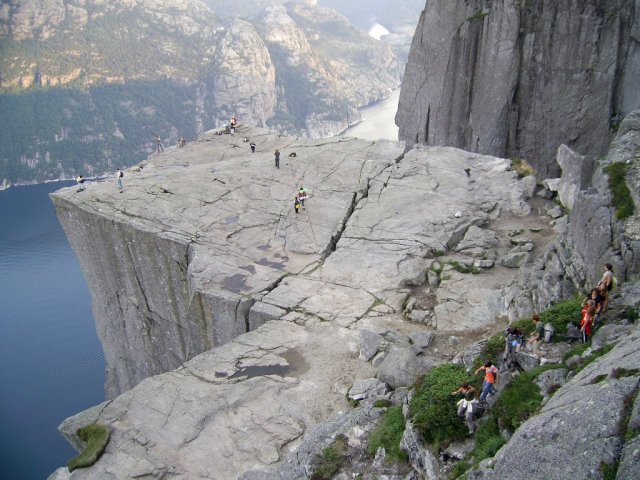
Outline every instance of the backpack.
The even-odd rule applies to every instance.
[[[611,285],[611,290],[615,290],[616,289],[618,285],[618,281],[616,277],[617,276],[612,276]]]
[[[544,327],[544,342],[546,343],[550,343],[554,333],[554,328],[552,324],[550,323],[546,323]]]

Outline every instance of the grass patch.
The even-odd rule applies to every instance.
[[[619,466],[619,462],[616,462],[612,464],[601,463],[599,469],[602,476],[603,480],[616,480],[617,473]]]
[[[344,462],[346,457],[347,439],[346,435],[338,435],[331,445],[323,449],[320,453],[316,455],[312,463],[313,473],[310,480],[330,480],[339,470]]]
[[[574,366],[573,370],[576,374],[579,372],[591,363],[598,358],[604,355],[613,349],[614,345],[610,344],[604,346],[599,350],[586,357],[581,359],[581,360],[578,364]]]
[[[373,406],[379,408],[387,408],[391,406],[392,404],[389,400],[383,399],[379,399],[374,402]]]
[[[626,306],[623,312],[623,317],[634,323],[639,317],[638,310],[635,308],[631,306]]]
[[[611,373],[612,378],[617,379],[632,376],[638,376],[640,373],[640,369],[628,369],[620,367],[621,368],[614,368]]]
[[[469,273],[474,274],[479,274],[480,270],[476,267],[474,265],[470,266],[467,266],[456,261],[449,261],[448,264],[456,271],[460,273],[467,274]]]
[[[473,372],[479,368],[479,367],[484,365],[485,361],[491,361],[493,365],[497,365],[501,359],[505,348],[505,339],[502,334],[496,334],[488,339],[487,343],[484,347],[482,353],[474,362],[472,369]]]
[[[581,304],[582,298],[578,296],[573,298],[556,304],[540,314],[541,321],[545,324],[550,322],[553,326],[555,331],[553,341],[559,341],[561,336],[565,335],[567,331],[567,324],[570,322],[579,325],[580,320]],[[533,323],[531,322],[531,328],[533,331]]]
[[[592,379],[590,383],[592,384],[596,384],[601,382],[607,378],[609,376],[606,374],[600,374],[602,375],[598,375]]]
[[[506,443],[505,439],[501,436],[497,417],[491,415],[486,423],[480,426],[475,435],[475,444],[474,449],[470,452],[469,457],[473,459],[476,464],[483,460],[483,459],[493,457],[502,446]]]
[[[390,408],[385,412],[380,422],[372,432],[369,438],[368,449],[369,455],[374,456],[378,449],[382,446],[385,450],[388,458],[396,461],[403,462],[407,462],[407,454],[400,450],[400,444],[405,428],[406,423],[402,411],[402,406],[398,405]]]
[[[457,479],[468,471],[472,467],[471,463],[464,461],[460,461],[453,466],[449,473],[447,478],[450,480],[454,480]]]
[[[517,172],[518,176],[522,178],[527,176],[536,175],[536,171],[534,169],[527,161],[519,157],[515,157],[511,159],[512,168]]]
[[[626,183],[626,176],[627,164],[623,162],[617,162],[605,167],[604,171],[609,175],[609,185],[612,195],[612,203],[615,209],[615,215],[617,219],[622,220],[634,215],[635,206],[629,189]]]
[[[577,355],[577,356],[581,356],[590,346],[590,341],[589,343],[583,344],[579,344],[573,347],[569,350],[563,355],[563,362],[565,362],[570,358]]]
[[[70,473],[76,469],[90,466],[96,463],[105,450],[110,438],[110,434],[108,430],[105,426],[98,424],[92,424],[77,430],[77,434],[82,441],[86,442],[86,447],[80,454],[67,463],[67,467]]]
[[[467,430],[464,424],[457,416],[456,401],[460,400],[451,396],[451,392],[457,389],[462,382],[469,380],[469,375],[461,365],[444,364],[435,368],[421,379],[416,385],[416,392],[410,403],[410,410],[412,414],[415,428],[419,431],[426,443],[433,445],[437,445],[441,443],[461,439],[467,437]]]

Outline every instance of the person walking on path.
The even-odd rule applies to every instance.
[[[251,141],[250,146],[251,152],[254,153],[255,153],[256,149],[256,145],[255,142]]]
[[[451,393],[451,396],[455,396],[459,394],[463,394],[465,396],[470,393],[476,398],[479,398],[479,394],[477,390],[466,381],[461,384],[462,385],[458,389]]]
[[[296,214],[298,214],[300,209],[301,204],[300,203],[298,196],[296,195],[294,202],[294,209]]]
[[[477,428],[476,424],[474,420],[474,415],[476,411],[477,407],[478,401],[472,393],[467,393],[464,398],[457,402],[458,409],[457,412],[457,416],[465,418],[465,423],[469,431],[469,434],[474,434]]]
[[[164,149],[161,140],[161,138],[158,134],[155,139],[157,147],[157,152],[155,153],[158,153],[165,150]]]
[[[275,165],[277,169],[279,169],[280,153],[280,152],[277,148],[274,153],[275,159]]]
[[[81,192],[85,190],[84,181],[85,181],[83,176],[81,175],[79,175],[76,179],[78,185],[78,189],[77,192]]]
[[[123,189],[123,173],[121,169],[117,169],[116,175],[118,187],[119,188],[121,193],[122,193]]]
[[[485,401],[486,397],[495,393],[494,389],[494,385],[498,380],[498,369],[493,365],[491,361],[486,361],[484,365],[478,368],[475,372],[475,375],[481,371],[485,371],[485,376],[483,384],[482,390],[479,401],[481,402]]]
[[[307,198],[307,191],[305,187],[301,186],[299,189],[298,196],[299,197],[302,208],[303,209],[305,209],[305,201]]]

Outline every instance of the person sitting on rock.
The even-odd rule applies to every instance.
[[[479,398],[479,392],[472,386],[471,386],[469,382],[465,381],[461,385],[458,389],[451,393],[452,396],[457,396],[455,395],[461,394],[466,396],[470,392],[475,398]]]
[[[543,322],[542,323],[538,314],[534,314],[532,317],[532,321],[534,322],[534,331],[528,341],[528,345],[530,345],[535,356],[539,358],[544,357],[545,353],[541,350],[541,346],[544,341],[544,335],[545,335]]]
[[[469,431],[469,434],[473,434],[476,430],[477,426],[474,420],[474,415],[477,409],[478,401],[472,393],[467,393],[464,398],[457,402],[458,409],[457,410],[457,416],[465,418],[465,423]]]
[[[485,376],[484,380],[481,394],[479,398],[480,402],[484,402],[487,396],[495,394],[494,385],[498,380],[498,369],[493,365],[491,361],[486,361],[484,365],[478,368],[474,373],[477,374],[481,371],[485,371]]]

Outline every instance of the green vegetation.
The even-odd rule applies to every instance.
[[[485,458],[491,457],[504,445],[505,441],[500,432],[504,428],[514,432],[521,424],[537,412],[543,399],[538,387],[535,383],[535,379],[544,371],[562,367],[554,365],[555,366],[542,366],[514,377],[511,382],[507,385],[494,405],[486,421],[475,434],[476,444],[469,456],[476,464]]]
[[[517,173],[519,177],[534,176],[536,173],[532,166],[525,160],[519,157],[515,157],[511,159],[512,167]]]
[[[626,306],[624,310],[622,315],[627,319],[632,322],[635,322],[639,317],[638,310],[635,308],[631,306]]]
[[[582,370],[588,365],[598,358],[604,355],[613,349],[613,345],[606,345],[599,350],[586,357],[581,357],[580,361],[576,365],[572,365],[570,369],[577,373]]]
[[[483,12],[482,10],[478,10],[471,16],[466,19],[467,22],[470,22],[482,20],[488,15],[488,12]]]
[[[449,261],[448,264],[451,265],[453,269],[460,273],[467,274],[469,273],[474,274],[479,274],[480,270],[476,267],[472,265],[471,266],[467,266],[460,263],[456,261]]]
[[[6,178],[15,183],[49,180],[82,174],[86,177],[110,173],[118,167],[126,167],[138,163],[147,157],[153,147],[153,139],[158,133],[166,143],[171,132],[176,131],[188,138],[196,137],[196,107],[192,100],[196,97],[195,87],[188,87],[163,80],[154,82],[134,82],[124,85],[105,85],[82,90],[66,88],[32,89],[20,94],[0,95],[0,144],[4,146],[0,154],[0,180]]]
[[[628,369],[620,367],[621,368],[614,368],[611,372],[611,374],[612,378],[616,379],[623,378],[631,376],[638,376],[640,373],[640,369],[635,368],[633,369]]]
[[[377,408],[386,408],[391,406],[392,405],[390,401],[385,399],[379,399],[374,402],[373,406]]]
[[[544,323],[550,323],[553,325],[555,332],[553,341],[559,341],[561,336],[565,335],[567,331],[567,324],[571,322],[579,326],[581,307],[581,297],[577,296],[575,298],[560,302],[552,306],[540,314],[541,321]],[[531,324],[531,328],[533,331],[533,323],[529,322]]]
[[[105,426],[98,424],[92,424],[77,430],[77,435],[86,443],[86,447],[79,455],[68,462],[67,467],[70,473],[76,469],[91,466],[98,460],[104,451],[110,439],[110,434],[108,430]]]
[[[617,162],[611,164],[604,169],[609,177],[609,184],[612,194],[612,202],[615,209],[615,214],[617,219],[622,220],[627,218],[633,215],[635,210],[635,206],[629,189],[626,183],[626,174],[627,164],[622,162]]]
[[[453,480],[457,479],[461,476],[472,467],[471,463],[464,461],[460,461],[453,466],[448,475],[448,480]]]
[[[467,430],[464,424],[457,416],[456,403],[458,399],[451,396],[451,392],[455,390],[465,381],[469,380],[469,375],[461,365],[444,364],[435,368],[416,385],[416,391],[410,403],[410,410],[413,416],[414,426],[421,434],[426,443],[435,445],[445,442],[461,439],[467,437]]]
[[[603,480],[616,480],[617,473],[619,466],[619,462],[616,461],[615,463],[609,464],[602,463],[599,469],[602,475]]]
[[[408,459],[406,453],[400,450],[400,442],[405,429],[405,419],[402,412],[402,406],[398,405],[389,408],[384,414],[380,422],[372,432],[369,438],[368,449],[369,455],[374,456],[378,449],[382,446],[385,450],[388,458],[397,461],[404,462]]]
[[[312,463],[313,473],[310,480],[330,480],[337,473],[344,462],[346,457],[347,439],[346,435],[338,435],[330,446],[323,449],[314,459]]]

